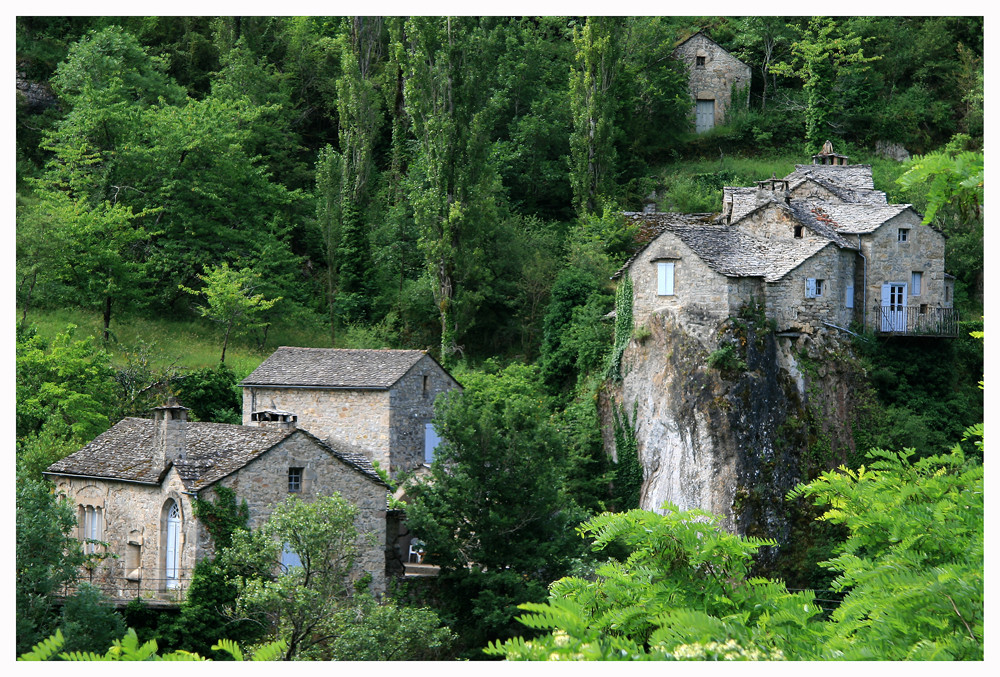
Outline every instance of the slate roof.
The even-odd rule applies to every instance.
[[[840,204],[824,202],[814,205],[814,213],[821,214],[828,224],[840,234],[862,234],[871,233],[884,223],[907,209],[912,209],[912,205],[907,204],[887,205],[880,206],[864,204]]]
[[[375,482],[384,484],[369,460],[361,455],[335,449],[306,431],[290,428],[259,427],[205,422],[185,422],[185,459],[179,459],[173,463],[187,490],[198,491],[242,468],[296,432],[306,435],[343,462]],[[152,419],[126,418],[73,454],[51,465],[45,472],[60,475],[75,475],[158,485],[166,469],[154,466],[152,459],[154,430]]]
[[[384,350],[308,348],[283,346],[278,348],[255,370],[241,382],[241,386],[289,386],[358,389],[389,389],[414,365],[427,353],[420,350]]]
[[[794,171],[783,178],[793,183],[808,177],[827,182],[843,189],[854,191],[875,191],[871,164],[830,165],[797,164]]]
[[[731,196],[733,203],[730,221],[737,221],[748,213],[754,210],[757,206],[756,197],[757,191],[757,187],[724,187],[724,197]]]
[[[684,215],[667,213],[645,214],[632,212],[625,215],[634,221],[644,221],[660,234],[669,230],[674,234],[713,270],[729,277],[762,277],[765,281],[772,282],[779,280],[792,270],[828,245],[837,244],[830,240],[810,238],[781,240],[761,238],[736,228],[683,219]],[[630,258],[612,277],[617,279],[649,245],[651,241]]]

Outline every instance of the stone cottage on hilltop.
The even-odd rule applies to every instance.
[[[740,91],[745,88],[748,102],[751,77],[751,69],[704,34],[699,32],[680,42],[675,48],[673,55],[687,66],[689,77],[689,90],[695,105],[695,128],[698,133],[707,131],[723,121],[734,91]]]
[[[958,319],[953,307],[953,277],[945,273],[944,236],[931,226],[921,224],[922,218],[910,205],[888,205],[885,193],[875,189],[870,165],[847,164],[848,157],[835,154],[828,144],[810,165],[798,165],[788,176],[758,181],[756,187],[725,187],[722,214],[626,213],[650,239],[614,276],[630,275],[633,285],[633,316],[636,326],[645,324],[653,313],[681,314],[692,331],[707,340],[720,323],[752,300],[764,304],[766,316],[776,322],[779,332],[812,333],[824,327],[846,328],[855,321],[873,332],[892,335],[956,336]]]
[[[215,551],[210,534],[194,515],[195,498],[212,498],[215,486],[228,487],[249,504],[251,528],[259,527],[270,516],[273,505],[294,494],[305,499],[337,492],[360,509],[355,525],[362,535],[355,575],[371,574],[374,594],[385,592],[387,570],[399,571],[398,523],[386,514],[388,487],[371,464],[373,458],[394,469],[412,469],[430,455],[437,440],[429,431],[434,396],[459,384],[423,351],[346,351],[282,347],[244,381],[244,425],[188,421],[187,409],[174,400],[153,410],[153,419],[125,418],[77,452],[50,466],[45,473],[78,512],[78,535],[90,552],[111,554],[88,577],[111,596],[122,600],[139,596],[177,602],[186,590],[194,564]]]

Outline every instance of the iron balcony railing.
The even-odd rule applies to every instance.
[[[875,333],[905,336],[927,336],[954,337],[958,335],[959,316],[955,309],[923,306],[889,306],[875,305],[874,309]]]
[[[63,586],[62,595],[69,596],[76,593],[80,584],[88,583],[99,589],[105,595],[116,602],[141,597],[149,601],[164,603],[178,603],[183,601],[190,583],[191,569],[183,568],[178,571],[181,577],[168,580],[162,576],[144,576],[139,580],[134,580],[122,575],[114,575],[98,570],[91,575],[85,570],[75,583]]]

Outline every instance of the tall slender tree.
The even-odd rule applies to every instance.
[[[498,103],[506,95],[502,86],[494,80],[495,54],[493,19],[469,17],[411,17],[406,23],[405,46],[401,46],[405,77],[405,108],[412,120],[418,149],[410,170],[410,196],[428,273],[434,281],[434,297],[441,323],[441,358],[447,363],[462,349],[458,343],[461,333],[455,309],[461,279],[473,262],[465,255],[475,253],[468,240],[474,224],[495,220],[495,201],[501,189],[490,153],[492,124]]]
[[[614,184],[617,156],[615,144],[617,135],[616,116],[621,104],[614,90],[621,68],[621,41],[626,21],[624,17],[589,17],[582,28],[574,29],[573,40],[576,47],[575,62],[570,73],[570,103],[573,120],[573,127],[570,138],[571,168],[570,174],[575,206],[579,214],[598,212],[604,197],[608,196]]]

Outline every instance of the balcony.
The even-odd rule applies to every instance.
[[[874,329],[877,334],[899,336],[958,337],[959,316],[954,308],[931,308],[925,305],[912,306],[892,305],[887,306],[877,305],[873,307]]]

